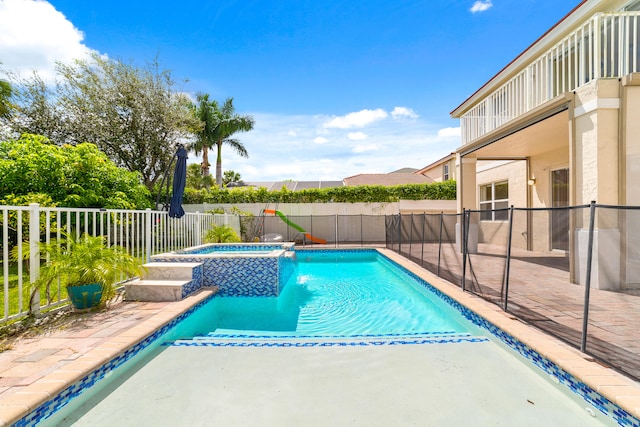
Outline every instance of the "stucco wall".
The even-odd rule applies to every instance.
[[[618,170],[619,140],[619,89],[620,85],[618,79],[603,79],[595,81],[575,91],[575,101],[575,180],[576,185],[575,204],[588,204],[592,199],[602,204],[619,204]]]
[[[516,207],[527,207],[527,186],[526,165],[526,161],[478,161],[476,167],[476,186],[478,194],[481,186],[495,182],[508,181],[509,189],[509,205]],[[506,245],[508,237],[508,221],[480,221],[479,226],[478,243],[484,243]],[[512,243],[517,247],[523,247],[522,244],[526,247],[526,241],[523,236],[514,232],[523,228],[526,232],[526,224],[522,226],[519,219],[514,222],[514,231]],[[480,200],[479,195],[476,200]],[[475,208],[479,209],[479,205]]]

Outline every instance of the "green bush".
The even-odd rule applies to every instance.
[[[43,136],[24,134],[17,140],[0,141],[0,198],[3,203],[22,203],[46,201],[48,206],[55,205],[69,207],[84,207],[122,209],[142,209],[150,206],[150,194],[141,181],[140,174],[118,167],[93,144],[84,143],[73,146],[66,144],[59,147]]]
[[[456,181],[447,181],[430,184],[416,184],[393,186],[370,185],[349,187],[337,187],[317,189],[307,189],[293,192],[285,187],[278,191],[269,191],[265,188],[244,187],[227,189],[213,188],[209,191],[189,188],[185,189],[184,203],[197,204],[205,203],[218,204],[253,203],[357,203],[394,202],[400,200],[456,200]]]
[[[234,243],[241,242],[240,238],[237,234],[230,226],[226,225],[221,225],[219,226],[215,226],[208,230],[204,238],[204,243]]]

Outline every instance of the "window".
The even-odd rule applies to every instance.
[[[508,220],[508,210],[505,210],[509,207],[508,196],[508,181],[503,181],[480,186],[480,199],[481,221],[504,221]],[[499,209],[506,209],[501,211],[494,211]]]
[[[449,168],[449,164],[447,163],[446,162],[443,166],[443,176],[442,180],[445,181],[446,181],[450,179]]]

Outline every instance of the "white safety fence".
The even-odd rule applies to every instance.
[[[39,242],[48,242],[61,236],[61,232],[74,233],[78,236],[84,233],[105,236],[108,244],[121,246],[142,262],[148,262],[151,255],[203,244],[205,233],[215,225],[228,225],[239,232],[239,219],[236,215],[220,214],[186,213],[181,219],[170,218],[167,211],[137,210],[121,210],[78,208],[42,207],[37,204],[26,206],[0,206],[0,236],[1,244],[3,285],[0,289],[0,303],[3,307],[2,321],[24,316],[29,313],[30,286],[39,276],[40,260],[36,257],[31,257],[27,263],[10,263],[10,252],[12,248],[17,247],[18,257],[22,259],[22,242],[28,242],[32,254],[37,249]],[[32,307],[34,311],[67,302],[59,286],[54,295],[39,296],[40,303],[38,307]]]

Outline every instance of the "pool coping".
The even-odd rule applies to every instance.
[[[590,387],[604,397],[635,417],[640,419],[640,384],[610,368],[601,365],[591,357],[504,312],[501,308],[474,295],[463,291],[457,286],[438,277],[411,261],[388,249],[380,248],[362,248],[369,250],[374,249],[409,272],[430,284],[434,288],[529,347]],[[134,326],[98,344],[86,353],[53,371],[0,401],[0,426],[10,425],[20,420],[64,390],[76,383],[108,362],[121,356],[128,350],[138,345],[157,331],[211,296],[216,290],[204,289],[180,301],[169,304],[156,314]]]

